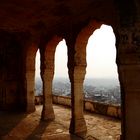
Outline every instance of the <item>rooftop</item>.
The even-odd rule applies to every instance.
[[[42,105],[38,105],[37,107],[36,105],[36,110],[34,113],[28,114],[8,112],[0,112],[0,139],[5,140],[57,140],[82,140],[82,138],[74,136],[69,134],[69,126],[70,122],[71,114],[70,108],[67,108],[63,106],[54,105],[55,119],[54,121],[50,122],[40,121],[42,108]],[[107,117],[102,115],[85,112],[84,116],[86,121],[87,127],[87,135],[85,139],[88,140],[118,140],[120,135],[121,129],[120,120],[115,119],[110,117]]]

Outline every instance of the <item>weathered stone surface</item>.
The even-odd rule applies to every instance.
[[[80,137],[75,136],[77,135],[73,135],[69,134],[69,130],[70,116],[71,112],[69,108],[54,105],[53,107],[56,115],[55,121],[51,122],[47,121],[49,122],[40,121],[40,115],[42,110],[42,106],[36,106],[36,111],[32,113],[28,114],[18,113],[8,113],[9,117],[4,113],[0,115],[0,127],[1,125],[0,138],[2,140],[21,140],[19,139],[26,140],[32,140],[37,139],[46,140],[57,140],[55,139],[62,140],[84,140]],[[111,140],[109,139],[115,140],[119,137],[120,133],[120,129],[121,125],[119,120],[109,118],[109,117],[99,115],[91,113],[88,113],[84,114],[87,126],[87,134],[85,138],[85,140]],[[12,127],[15,126],[14,128]]]
[[[111,0],[106,1],[102,0],[74,0],[66,1],[62,0],[58,2],[57,0],[38,1],[28,0],[15,0],[11,1],[7,0],[1,0],[0,7],[0,110],[5,109],[13,110],[14,109],[30,112],[34,111],[34,76],[35,66],[34,64],[36,51],[39,47],[41,55],[41,75],[43,82],[44,107],[43,107],[42,118],[46,118],[53,114],[51,93],[54,65],[53,67],[55,48],[57,44],[62,38],[66,38],[66,43],[68,47],[68,59],[69,77],[71,82],[72,102],[72,123],[73,128],[71,132],[73,133],[81,131],[77,124],[80,119],[82,118],[84,122],[83,116],[83,83],[86,71],[86,47],[89,36],[98,28],[103,24],[107,24],[113,27],[116,37],[117,61],[119,78],[121,86],[122,98],[122,139],[132,140],[139,140],[140,120],[139,122],[140,113],[139,108],[140,104],[139,100],[140,90],[139,81],[140,83],[140,29],[139,31],[140,23],[140,0],[119,1]],[[86,132],[86,127],[85,123],[83,123],[82,129]],[[102,107],[97,105],[98,111],[102,110]],[[107,112],[107,108],[103,108],[104,112]],[[133,131],[135,127],[137,131]]]

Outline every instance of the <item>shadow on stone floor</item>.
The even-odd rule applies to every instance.
[[[35,129],[26,139],[27,140],[41,140],[42,138],[43,133],[45,132],[46,128],[51,122],[49,121],[41,121],[41,119],[38,125]]]
[[[2,136],[6,135],[14,128],[24,119],[26,118],[27,114],[24,114],[20,112],[9,112],[1,111],[0,114],[0,140]]]
[[[56,130],[60,130],[63,129],[63,126],[59,124],[55,121],[41,121],[40,118],[36,119],[33,118],[36,116],[38,116],[38,114],[33,114],[35,113],[30,114],[26,114],[17,112],[0,112],[0,140],[22,140],[20,139],[29,140],[68,140],[82,140],[82,138],[80,138],[74,135],[69,134],[68,131],[60,132],[56,133]]]
[[[59,106],[53,105],[56,118],[55,119],[55,120],[50,122],[42,121],[41,120],[41,116],[42,106],[36,106],[36,111],[30,114],[21,113],[15,112],[0,112],[0,140],[108,140],[111,138],[112,140],[116,140],[120,134],[120,125],[119,121],[105,116],[98,115],[91,113],[85,113],[85,118],[87,126],[87,134],[84,138],[78,137],[74,135],[69,134],[70,114],[70,109],[69,109]]]

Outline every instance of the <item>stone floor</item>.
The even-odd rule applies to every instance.
[[[69,134],[69,130],[70,116],[71,112],[69,108],[67,108],[60,106],[54,105],[55,117],[56,115],[55,121],[51,122],[46,122],[40,121],[40,116],[42,108],[42,106],[36,106],[36,112],[30,114],[14,113],[6,113],[0,112],[0,140],[81,140],[83,139]],[[86,140],[118,140],[119,138],[121,125],[120,127],[120,120],[118,120],[108,117],[91,113],[89,113],[85,112],[85,117],[87,125],[88,132],[87,133]]]

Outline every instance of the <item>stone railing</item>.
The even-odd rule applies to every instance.
[[[97,102],[89,100],[84,100],[84,107],[85,111],[89,111],[91,112],[100,114],[109,116],[117,118],[119,118],[120,120],[121,116],[121,107],[118,105],[114,105],[102,103]],[[53,95],[53,103],[56,104],[62,105],[66,106],[71,107],[71,97],[65,96],[63,96]],[[35,96],[35,104],[37,105],[42,104],[43,100],[42,96]]]

